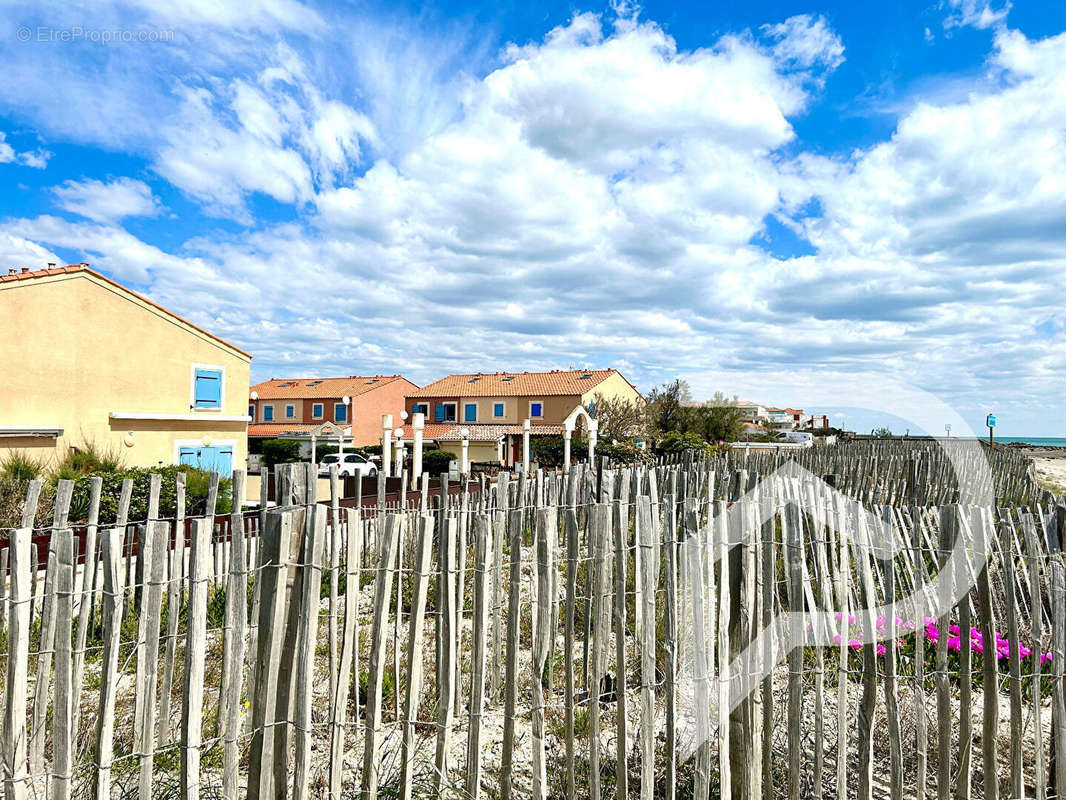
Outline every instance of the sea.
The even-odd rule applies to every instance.
[[[997,443],[1007,444],[1012,443],[1021,443],[1031,445],[1037,447],[1062,447],[1066,448],[1066,437],[1005,437],[995,436],[994,439]]]

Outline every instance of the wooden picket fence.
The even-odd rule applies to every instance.
[[[534,797],[651,797],[1066,797],[1066,581],[1062,553],[1066,506],[1036,485],[1027,459],[1009,451],[951,442],[849,442],[796,453],[728,453],[705,460],[688,455],[634,467],[604,464],[470,481],[375,508],[315,496],[315,476],[303,465],[281,466],[273,477],[276,505],[241,514],[243,474],[234,473],[234,515],[223,525],[215,515],[216,475],[204,515],[186,520],[180,476],[175,517],[160,518],[156,475],[145,520],[128,520],[131,486],[124,486],[116,521],[101,526],[97,483],[85,523],[68,521],[71,483],[57,483],[53,525],[33,530],[40,484],[30,484],[22,527],[0,533],[3,686],[2,779],[7,800],[29,798]],[[957,545],[982,555],[932,621],[913,604],[908,617],[876,620],[874,609],[905,597],[923,597]],[[828,611],[831,645],[805,647],[803,615]],[[766,655],[773,668],[756,673],[751,653]],[[47,542],[47,556],[34,564],[34,538]],[[951,625],[964,632],[952,646]]]

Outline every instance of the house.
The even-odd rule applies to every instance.
[[[64,456],[69,449],[88,445],[118,453],[129,467],[183,463],[227,473],[246,462],[248,418],[245,404],[252,355],[82,264],[36,270],[11,270],[0,278],[0,312],[5,334],[0,342],[0,362],[4,367],[4,388],[0,395],[0,458],[15,449],[45,460]]]
[[[616,369],[595,370],[556,370],[548,372],[511,372],[450,375],[407,394],[407,414],[423,413],[426,420],[425,439],[435,441],[443,449],[454,450],[463,437],[463,429],[467,429],[471,462],[503,462],[510,466],[521,461],[521,447],[524,421],[529,420],[531,436],[561,435],[565,425],[574,425],[578,430],[587,425],[586,417],[595,417],[596,397],[622,398],[637,401],[643,400],[635,387]]]
[[[247,411],[252,420],[248,436],[254,440],[278,438],[293,438],[307,440],[327,423],[333,423],[343,432],[346,442],[354,442],[354,446],[365,446],[379,443],[381,436],[381,417],[386,413],[398,416],[403,409],[406,394],[418,389],[417,385],[399,375],[378,375],[325,378],[275,378],[256,384],[250,388]]]
[[[772,407],[766,409],[769,426],[775,430],[793,430],[801,426],[803,415],[803,409],[783,408],[776,408]]]

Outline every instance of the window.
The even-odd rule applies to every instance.
[[[347,406],[343,403],[335,403],[334,408],[334,421],[339,422],[347,422]]]
[[[477,403],[466,403],[464,406],[464,422],[477,422]]]
[[[429,413],[429,403],[417,403],[412,406],[412,415],[416,413],[421,413],[428,417]]]
[[[530,409],[529,416],[534,419],[539,419],[543,417],[543,403],[540,401],[531,401],[529,408]]]
[[[290,419],[295,418],[295,405],[289,404],[285,406],[285,414],[286,418]]]
[[[312,417],[315,419],[321,419],[323,416],[323,403],[314,403],[312,406]]]
[[[272,405],[265,405],[263,408],[263,418],[264,422],[273,422],[273,412],[274,410]]]
[[[223,385],[224,371],[222,367],[207,365],[192,364],[192,381],[190,406],[196,409],[207,409],[218,410],[222,408]]]
[[[501,418],[505,416],[505,402],[495,402],[493,405],[493,414],[494,418]]]
[[[248,414],[249,418],[254,422],[255,418],[255,408],[254,404],[250,404]]]
[[[456,422],[456,402],[436,403],[434,409],[434,422]]]

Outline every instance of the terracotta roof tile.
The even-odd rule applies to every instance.
[[[348,396],[353,397],[363,394],[398,380],[406,380],[398,375],[388,376],[357,376],[326,378],[300,378],[284,379],[274,378],[251,386],[250,391],[257,392],[259,400],[328,398]]]
[[[11,269],[8,273],[0,276],[0,285],[7,283],[22,281],[64,274],[85,273],[109,284],[176,319],[182,323],[204,334],[237,352],[251,359],[252,355],[214,334],[200,327],[161,305],[96,271],[91,268],[85,263],[34,270],[24,268],[17,270]]]
[[[613,369],[595,370],[571,370],[544,372],[452,374],[407,395],[414,398],[447,397],[459,396],[468,397],[544,396],[563,395],[581,395],[591,390],[617,371]]]
[[[306,433],[319,427],[322,423],[257,423],[248,425],[248,437],[272,437],[287,433]]]

